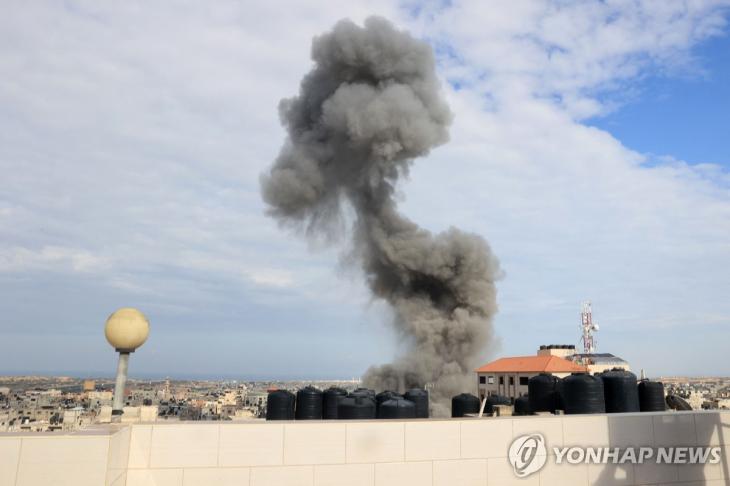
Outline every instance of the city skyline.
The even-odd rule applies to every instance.
[[[152,324],[148,343],[133,355],[130,375],[350,378],[393,358],[398,348],[384,303],[371,300],[357,273],[339,262],[340,245],[306,241],[265,217],[258,178],[276,156],[284,136],[277,115],[278,100],[295,94],[301,76],[309,70],[310,41],[345,16],[359,23],[371,13],[384,16],[434,47],[443,88],[455,118],[450,141],[413,165],[409,180],[397,188],[406,215],[435,233],[456,226],[488,238],[505,272],[498,286],[497,343],[484,353],[484,363],[500,355],[531,355],[540,344],[578,343],[580,303],[592,299],[599,351],[614,353],[649,375],[730,376],[725,350],[730,334],[730,173],[727,116],[730,101],[728,3],[595,5],[524,3],[498,13],[476,3],[418,7],[382,1],[333,6],[307,1],[281,13],[274,5],[150,6],[150,16],[133,5],[40,4],[8,7],[2,25],[0,96],[0,268],[3,350],[0,354],[0,375],[28,370],[114,374],[115,353],[103,338],[104,319],[119,306],[139,307]]]

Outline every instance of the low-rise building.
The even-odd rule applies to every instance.
[[[513,399],[528,393],[528,382],[530,378],[541,373],[548,373],[560,377],[567,376],[574,372],[587,372],[585,367],[558,356],[547,354],[533,356],[505,357],[496,360],[476,369],[478,396],[482,399],[487,396],[495,394],[502,395]]]
[[[623,370],[630,371],[629,363],[621,358],[609,353],[593,353],[591,354],[574,354],[568,358],[579,364],[583,365],[587,368],[589,373],[594,374],[609,370],[618,368]]]

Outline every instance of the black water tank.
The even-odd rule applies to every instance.
[[[563,403],[562,394],[562,387],[563,379],[557,377],[556,389],[555,400],[555,404],[556,410],[560,410],[564,411],[565,408]]]
[[[603,386],[603,382],[601,378],[584,373],[572,373],[571,375],[563,379],[560,389],[563,406],[566,414],[580,414],[605,413],[605,404]]]
[[[338,418],[337,412],[338,402],[341,398],[346,396],[347,392],[343,388],[331,387],[323,392],[323,419],[329,420]]]
[[[323,401],[322,392],[318,389],[312,386],[308,386],[297,391],[296,402],[296,407],[295,418],[298,420],[321,420],[323,413]]]
[[[377,406],[379,407],[383,402],[396,398],[404,398],[396,392],[387,390],[379,393],[375,396]]]
[[[467,414],[472,414],[479,413],[480,407],[480,400],[475,396],[467,393],[463,393],[452,397],[452,417],[463,417]]]
[[[688,411],[692,410],[691,405],[684,399],[676,395],[668,394],[665,399],[666,404],[669,409],[680,411]]]
[[[621,369],[614,369],[600,374],[604,387],[605,409],[606,413],[616,413],[637,412],[640,410],[636,376],[631,372]]]
[[[376,418],[376,401],[368,396],[347,396],[339,400],[338,407],[338,419],[372,419]]]
[[[404,395],[404,399],[412,401],[415,405],[417,418],[429,418],[429,396],[426,390],[418,388],[409,389]]]
[[[640,411],[644,412],[661,411],[665,411],[665,403],[663,383],[649,380],[641,380],[638,385],[638,391],[640,407]]]
[[[530,378],[528,382],[528,388],[529,404],[531,412],[549,412],[554,413],[557,407],[558,387],[558,378],[552,375],[544,373],[541,373]]]
[[[489,414],[493,414],[495,405],[511,405],[511,402],[509,398],[505,396],[493,394],[488,396],[486,402],[485,406],[484,413]]]
[[[358,388],[348,394],[350,396],[362,396],[372,398],[374,401],[376,397],[375,391],[370,389],[364,388]]]
[[[529,398],[528,394],[515,398],[514,407],[514,415],[522,416],[525,415],[530,415],[531,411]]]
[[[295,417],[295,395],[287,390],[275,390],[268,393],[266,417],[267,420],[293,420]]]
[[[403,419],[416,418],[416,406],[412,401],[397,397],[382,402],[378,407],[377,414],[377,418],[384,419]]]

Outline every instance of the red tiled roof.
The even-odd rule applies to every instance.
[[[586,371],[586,368],[568,360],[555,356],[544,355],[546,356],[527,356],[500,358],[485,365],[475,370],[477,372],[536,372],[559,373],[582,372]]]

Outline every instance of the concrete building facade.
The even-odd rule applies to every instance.
[[[501,358],[491,362],[475,370],[477,377],[477,392],[480,399],[493,394],[505,396],[513,399],[528,393],[528,382],[530,378],[541,373],[548,373],[561,378],[575,372],[585,372],[586,368],[556,355],[543,354],[536,356],[526,356]]]
[[[622,369],[628,371],[630,371],[629,363],[623,359],[610,353],[596,353],[592,354],[575,354],[569,358],[575,362],[584,365],[592,375],[613,369]]]
[[[630,371],[630,366],[626,361],[612,354],[606,353],[582,354],[576,353],[575,345],[541,345],[538,350],[536,356],[523,356],[502,358],[491,362],[475,370],[477,377],[477,395],[481,398],[494,394],[505,396],[514,399],[528,393],[528,382],[530,378],[540,373],[547,373],[562,378],[574,372],[586,372],[593,374],[616,368]]]

